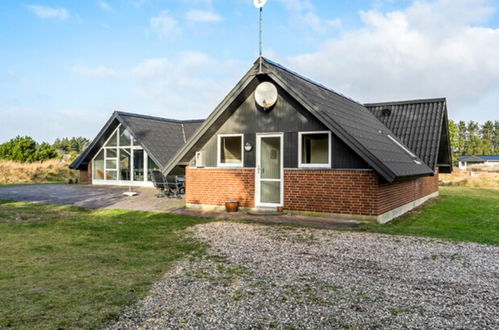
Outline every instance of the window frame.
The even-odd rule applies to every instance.
[[[132,156],[130,160],[130,180],[119,180],[120,172],[120,155],[123,149],[130,149],[132,155],[135,149],[136,150],[143,150],[144,154],[144,173],[148,172],[148,159],[149,155],[145,149],[137,142],[135,142],[132,134],[131,144],[123,146],[121,144],[119,131],[121,127],[127,128],[120,123],[112,132],[100,148],[91,159],[92,182],[95,184],[127,185],[148,185],[153,183],[147,179],[147,175],[144,175],[144,180],[134,180],[132,173],[133,171],[134,161]],[[94,167],[94,160],[102,150],[104,154],[104,179],[95,178]],[[107,146],[107,144],[115,133],[117,134],[117,146]],[[111,171],[116,172],[116,180],[107,179],[106,171]],[[107,149],[114,149],[117,153],[116,157],[111,158],[107,157]],[[107,160],[116,160],[117,164],[116,168],[107,168]]]
[[[332,160],[332,136],[331,131],[302,131],[298,133],[298,168],[331,168]],[[312,135],[314,134],[328,134],[328,163],[302,163],[302,148],[303,150],[302,141],[302,135]]]
[[[244,134],[240,133],[238,134],[218,134],[217,137],[217,167],[239,168],[245,167],[244,166]],[[241,137],[241,162],[237,164],[226,163],[222,163],[221,160],[221,139],[225,137]]]

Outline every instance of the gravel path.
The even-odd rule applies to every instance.
[[[465,243],[452,243],[429,239],[304,228],[294,228],[223,222],[217,222],[195,226],[192,234],[211,245],[208,255],[180,263],[161,280],[154,284],[149,296],[124,313],[114,328],[203,328],[207,329],[236,328],[433,328],[499,329],[499,247]]]

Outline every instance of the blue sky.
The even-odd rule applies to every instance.
[[[81,135],[92,138],[115,109],[181,119],[206,117],[247,70],[258,55],[258,11],[252,6],[252,0],[136,0],[26,1],[2,0],[0,4],[0,143],[18,135],[29,135],[38,140],[52,141],[57,137]],[[264,14],[264,55],[361,102],[369,102],[444,96],[448,98],[450,117],[456,120],[499,120],[499,30],[498,1],[478,0],[397,1],[391,0],[356,1],[268,0]]]

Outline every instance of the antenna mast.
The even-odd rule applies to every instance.
[[[259,13],[260,17],[259,22],[259,74],[263,73],[262,72],[262,64],[263,44],[263,7],[266,3],[267,0],[254,0],[254,3],[255,7],[259,9]]]
[[[262,73],[262,63],[263,45],[263,30],[262,26],[263,22],[263,8],[262,6],[259,10],[260,14],[259,33],[259,73]]]

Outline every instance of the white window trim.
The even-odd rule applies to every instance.
[[[217,167],[243,168],[244,164],[244,134],[221,134],[217,135]],[[237,164],[223,163],[220,162],[221,158],[221,139],[224,137],[241,137],[241,162]]]
[[[119,124],[106,140],[104,144],[92,158],[92,183],[100,185],[125,185],[142,186],[153,186],[152,182],[147,180],[148,168],[148,154],[140,144],[134,144],[132,136],[131,145],[121,146],[120,143],[120,138],[119,129],[123,124]],[[120,163],[119,162],[121,149],[131,149],[131,155],[130,170],[131,180],[119,180]],[[133,179],[133,173],[133,150],[144,150],[144,179],[139,181]],[[100,151],[104,151],[104,179],[96,179],[94,173],[94,161]],[[116,132],[117,136],[117,146],[105,146]],[[106,170],[116,172],[117,180],[107,180]],[[107,157],[107,149],[115,149],[117,152],[117,157],[113,157],[111,158]],[[106,160],[115,160],[117,164],[116,168],[108,169]]]
[[[332,150],[332,136],[331,131],[305,131],[301,132],[298,132],[298,167],[301,168],[331,168]],[[304,135],[319,134],[325,134],[327,133],[328,135],[328,163],[326,164],[306,164],[302,163],[302,136]]]
[[[255,207],[280,207],[284,206],[284,142],[284,133],[256,133],[256,158],[255,189]],[[263,179],[263,181],[274,182],[280,182],[280,202],[276,204],[270,203],[261,203],[261,184],[262,180],[261,175],[259,168],[261,165],[261,139],[267,137],[280,137],[280,179]]]

